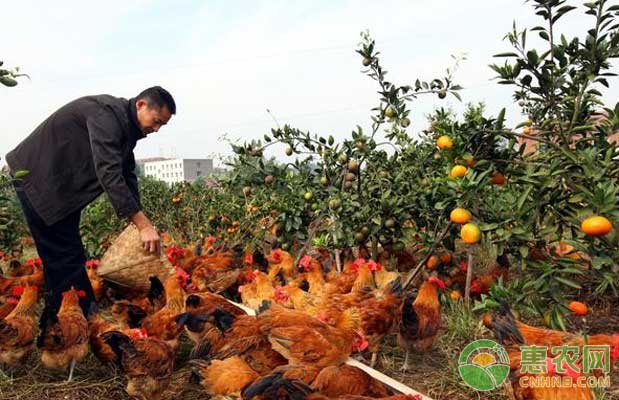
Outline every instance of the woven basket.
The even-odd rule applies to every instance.
[[[97,268],[97,274],[101,277],[120,285],[136,289],[148,290],[150,286],[149,277],[155,275],[162,281],[174,273],[174,268],[164,255],[158,256],[151,254],[143,249],[141,240],[138,229],[133,224],[129,224],[121,234],[116,239],[106,252],[102,258],[100,264]]]

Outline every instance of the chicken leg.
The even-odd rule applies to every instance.
[[[372,352],[371,356],[370,367],[373,368],[375,367],[378,359],[378,353],[376,352]]]
[[[402,366],[400,370],[402,372],[407,372],[409,368],[409,356],[410,352],[408,349],[406,352],[404,361]]]
[[[67,382],[71,382],[72,381],[74,369],[75,369],[76,361],[75,359],[72,359],[70,363],[69,372],[69,376]]]

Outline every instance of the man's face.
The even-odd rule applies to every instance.
[[[157,132],[162,126],[167,124],[171,117],[171,113],[166,106],[158,107],[154,105],[150,107],[146,100],[141,99],[136,102],[137,116],[138,122],[141,130],[144,135],[147,135],[153,132]]]

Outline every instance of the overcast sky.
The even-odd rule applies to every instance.
[[[260,137],[275,125],[265,109],[270,109],[280,123],[288,123],[307,131],[344,137],[358,124],[369,128],[369,109],[377,104],[376,84],[361,73],[360,57],[355,52],[362,30],[369,29],[376,42],[391,80],[401,85],[441,76],[451,64],[451,55],[468,54],[455,77],[464,87],[462,104],[452,97],[441,101],[436,96],[422,97],[413,104],[411,134],[427,126],[425,115],[438,105],[461,111],[466,102],[485,101],[490,114],[507,106],[510,123],[522,118],[511,100],[512,90],[490,81],[494,73],[486,66],[493,62],[492,55],[510,49],[503,38],[515,19],[519,26],[534,26],[538,21],[529,2],[506,0],[310,1],[218,1],[168,0],[48,1],[22,0],[3,3],[0,21],[3,36],[0,46],[0,59],[8,66],[20,66],[32,79],[21,79],[17,88],[0,88],[0,154],[2,158],[48,115],[68,101],[84,95],[104,93],[129,98],[148,86],[161,85],[174,95],[178,109],[168,126],[138,144],[136,157],[167,156],[198,158],[230,154],[228,147],[221,139],[223,133],[235,141]],[[578,10],[564,20],[564,31],[585,33],[592,19]],[[619,100],[617,81],[605,97],[612,105]]]

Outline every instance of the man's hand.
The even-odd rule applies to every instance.
[[[156,229],[152,224],[148,218],[141,211],[131,216],[131,221],[135,224],[139,231],[144,250],[158,255],[160,254],[161,246],[160,237]]]

